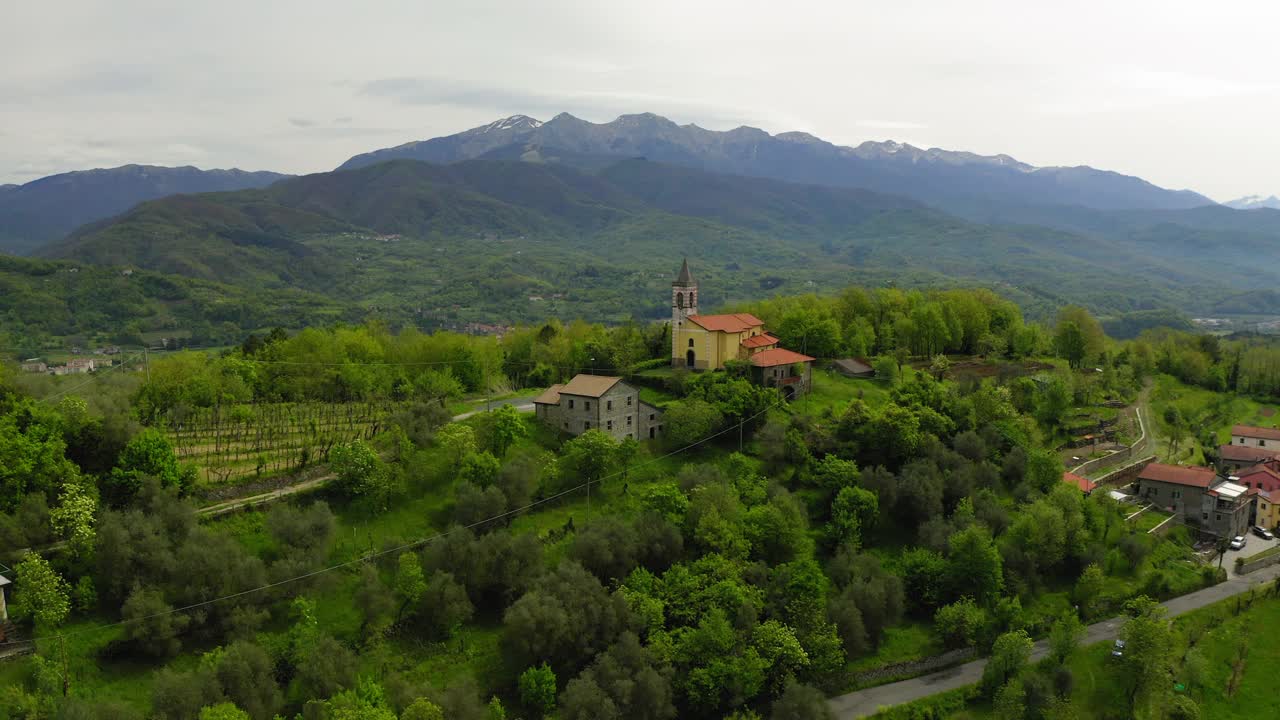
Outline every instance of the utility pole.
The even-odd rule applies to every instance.
[[[745,419],[740,421],[739,428],[739,447],[738,449],[740,453],[743,452],[743,428],[745,423]]]
[[[63,664],[63,696],[66,697],[69,695],[69,682],[68,663],[65,645],[65,637],[60,634],[59,638]]]
[[[144,343],[144,363],[146,374],[146,379],[148,383],[150,380],[149,357],[147,346]]]

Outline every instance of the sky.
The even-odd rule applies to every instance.
[[[0,52],[0,183],[21,183],[62,171],[140,163],[308,173],[332,169],[356,153],[461,131],[515,113],[546,120],[562,111],[599,123],[625,113],[650,112],[717,130],[749,125],[774,133],[800,129],[841,145],[884,139],[985,154],[1006,153],[1033,165],[1089,165],[1142,177],[1164,187],[1194,189],[1220,201],[1248,194],[1280,194],[1280,78],[1280,43],[1275,39],[1280,3],[941,1],[739,2],[567,2],[254,0],[9,2]]]

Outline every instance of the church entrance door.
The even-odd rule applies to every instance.
[[[688,350],[686,355],[687,367],[691,369],[695,368],[695,351],[691,349]]]

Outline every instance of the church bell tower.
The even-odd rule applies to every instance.
[[[688,331],[691,324],[686,320],[689,316],[698,314],[697,305],[697,284],[689,270],[686,258],[672,287],[672,318],[670,330],[672,349],[672,365],[679,367],[695,368],[696,352]]]
[[[683,327],[685,319],[689,316],[698,314],[697,305],[697,299],[698,287],[689,270],[687,259],[685,259],[677,277],[672,286],[672,331],[674,335],[678,329]]]

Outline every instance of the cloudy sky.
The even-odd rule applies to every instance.
[[[800,129],[841,144],[887,139],[987,154],[1006,153],[1036,165],[1088,164],[1144,177],[1166,187],[1195,189],[1219,200],[1255,193],[1280,193],[1280,79],[1279,6],[1157,2],[844,2],[822,3],[678,2],[442,2],[237,0],[166,2],[8,2],[0,54],[0,182],[25,182],[50,173],[133,162],[305,172],[329,170],[357,152],[460,131],[510,114],[526,114],[545,120],[563,110],[596,122],[643,110],[718,130],[748,124],[774,133]]]

